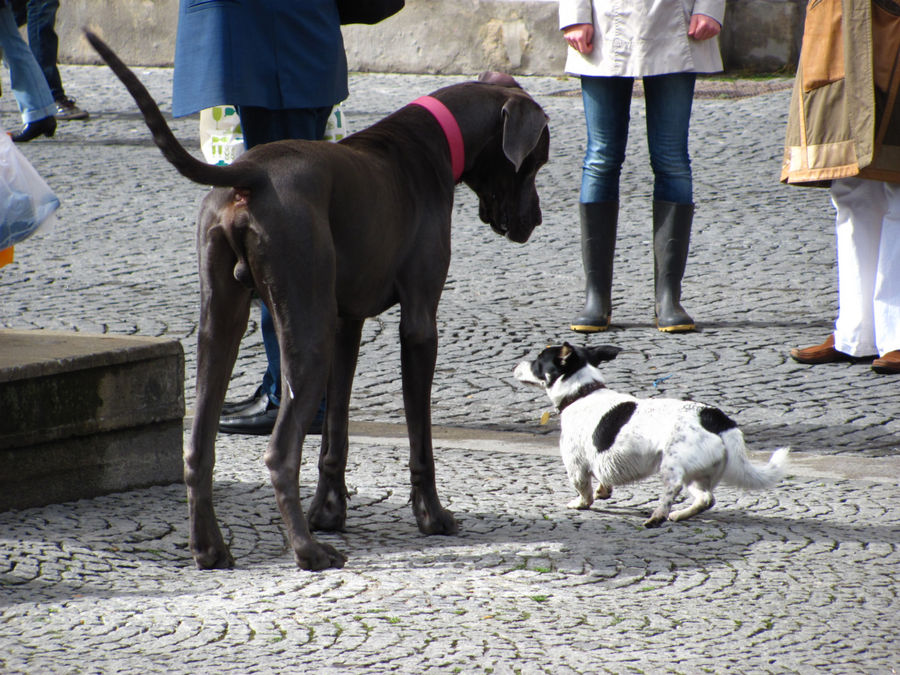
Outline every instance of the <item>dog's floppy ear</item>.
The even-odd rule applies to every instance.
[[[601,362],[613,360],[621,350],[622,348],[610,345],[600,345],[587,348],[588,356],[588,360],[592,365],[596,366]]]
[[[517,172],[525,159],[535,147],[548,123],[548,117],[540,107],[527,95],[509,96],[501,111],[503,122],[503,132],[502,147],[505,155],[513,164]]]

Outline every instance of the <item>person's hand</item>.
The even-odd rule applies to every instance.
[[[594,28],[592,24],[587,23],[583,24],[574,24],[563,29],[564,38],[569,45],[581,54],[589,54],[593,49]]]
[[[693,14],[691,18],[688,36],[694,39],[700,41],[706,40],[714,37],[720,33],[721,29],[721,24],[714,19],[706,15],[700,14]]]

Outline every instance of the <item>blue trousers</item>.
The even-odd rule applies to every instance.
[[[59,0],[29,0],[23,3],[16,3],[15,19],[18,26],[27,25],[28,44],[50,88],[51,94],[56,101],[66,98],[57,64],[58,54],[58,37],[55,31],[55,21],[59,6]]]
[[[20,34],[11,7],[3,4],[0,8],[0,46],[9,68],[11,87],[24,123],[28,124],[54,115],[56,111],[55,103],[45,78],[28,45]]]
[[[696,73],[675,73],[643,78],[646,113],[647,138],[651,164],[654,174],[654,200],[685,204],[692,203],[692,177],[688,146],[688,135]],[[583,165],[580,201],[584,203],[618,201],[621,168],[624,161],[629,128],[633,81],[630,77],[581,77],[581,84],[587,131],[587,146]]]
[[[331,108],[293,109],[277,110],[248,106],[239,106],[238,110],[244,137],[244,144],[247,149],[260,144],[288,139],[319,140],[323,138]],[[272,316],[264,303],[261,310],[261,320],[260,327],[267,360],[267,369],[262,382],[263,389],[275,405],[280,405],[281,386],[280,350]]]

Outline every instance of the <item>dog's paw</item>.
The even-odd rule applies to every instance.
[[[421,533],[428,535],[454,535],[458,533],[459,529],[458,523],[452,513],[445,509],[441,508],[436,511],[423,514],[416,513],[417,524]]]
[[[643,527],[648,528],[653,528],[658,527],[666,521],[666,517],[655,514],[643,523]]]
[[[345,494],[332,490],[322,490],[320,485],[310,505],[308,516],[309,528],[314,531],[335,532],[343,532],[346,526],[347,500]]]
[[[567,507],[572,509],[583,510],[589,509],[592,503],[591,501],[587,501],[582,497],[580,496],[568,502]]]
[[[458,524],[452,513],[441,506],[436,494],[426,496],[426,492],[413,488],[411,495],[411,502],[414,515],[420,532],[427,535],[456,535],[459,529]]]
[[[597,486],[593,498],[603,500],[611,498],[613,491],[613,487],[601,484]]]
[[[230,569],[234,568],[235,564],[233,557],[227,547],[223,544],[221,548],[215,547],[206,547],[199,549],[192,546],[192,554],[197,568],[201,570],[220,569]]]
[[[331,545],[313,540],[309,540],[295,549],[295,558],[298,568],[310,571],[319,571],[331,568],[342,568],[346,561],[346,557]]]
[[[202,528],[195,522],[190,541],[190,549],[197,568],[202,570],[213,569],[230,569],[234,567],[234,560],[217,526],[213,523],[213,528],[209,529]]]

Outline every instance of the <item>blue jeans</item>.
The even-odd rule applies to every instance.
[[[688,134],[696,75],[692,72],[643,77],[648,145],[651,164],[654,174],[653,200],[685,204],[692,203],[692,179],[688,145]],[[629,127],[633,80],[629,77],[581,77],[582,93],[587,129],[587,145],[583,168],[580,201],[584,203],[618,201],[621,168],[624,160]]]
[[[9,5],[0,6],[0,46],[9,68],[11,87],[24,123],[28,124],[55,115],[56,107],[46,80],[28,45],[20,35],[12,10]]]
[[[59,0],[28,0],[20,10],[16,12],[15,18],[18,25],[27,25],[28,44],[49,85],[53,98],[58,101],[66,98],[57,64],[58,54],[58,37],[55,31],[55,21],[59,6]]]
[[[273,110],[249,106],[238,106],[238,112],[244,137],[244,144],[247,149],[260,144],[288,139],[319,140],[323,138],[331,108]],[[279,406],[281,393],[280,350],[272,316],[264,302],[261,308],[261,317],[260,328],[267,359],[267,370],[263,378],[262,386],[272,403]]]

